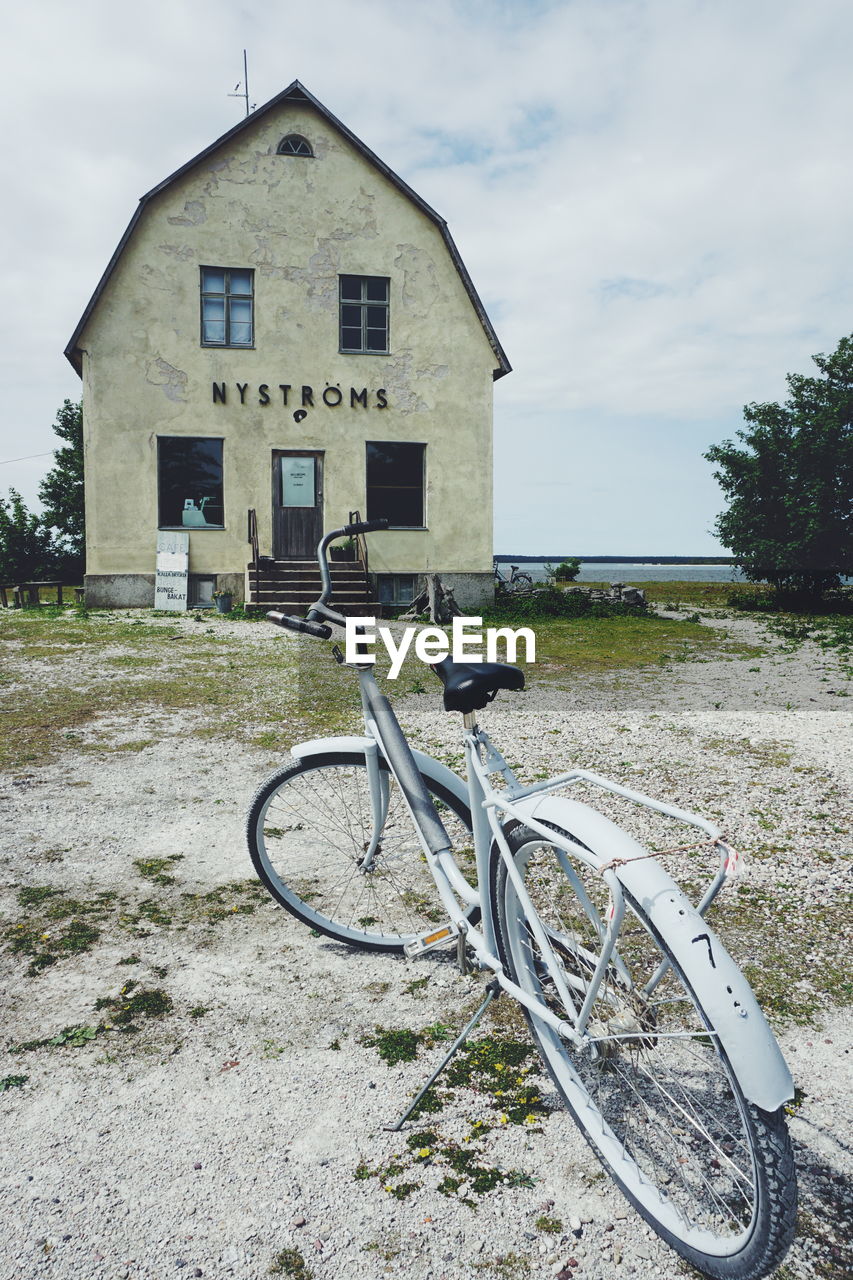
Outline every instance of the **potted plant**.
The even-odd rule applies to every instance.
[[[356,545],[354,538],[346,538],[339,543],[329,546],[330,559],[340,561],[355,561]]]
[[[224,589],[222,590],[215,590],[212,595],[216,608],[219,613],[226,614],[231,611],[233,600],[233,591]]]

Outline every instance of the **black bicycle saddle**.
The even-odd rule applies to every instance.
[[[455,663],[448,657],[431,667],[444,685],[443,705],[446,711],[459,711],[465,713],[485,707],[501,689],[523,690],[525,681],[523,671],[513,666],[495,663],[473,664]]]

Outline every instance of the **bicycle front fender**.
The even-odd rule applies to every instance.
[[[291,754],[299,759],[339,752],[363,754],[378,751],[377,742],[371,737],[353,735],[307,741],[296,745],[291,749]],[[426,777],[444,787],[469,809],[470,803],[467,784],[462,778],[442,763],[412,747],[412,752],[419,771]]]
[[[731,956],[670,875],[638,842],[601,814],[583,803],[555,796],[531,797],[513,804],[514,813],[524,812],[535,824],[551,824],[570,834],[587,848],[601,867],[615,859],[624,859],[628,863],[613,870],[622,886],[644,911],[656,933],[668,948],[712,1025],[745,1097],[766,1112],[773,1112],[794,1096],[794,1084],[783,1056],[748,983]]]

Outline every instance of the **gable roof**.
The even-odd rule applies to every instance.
[[[294,80],[291,85],[218,138],[143,196],[114,252],[65,349],[64,353],[78,374],[82,375],[82,353],[78,345],[79,339],[148,203],[199,164],[224,144],[235,138],[262,116],[287,102],[311,107],[341,134],[360,154],[428,217],[438,228],[498,362],[493,374],[495,380],[511,371],[511,367],[452,237],[445,220],[298,81]]]

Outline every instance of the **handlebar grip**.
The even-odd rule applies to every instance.
[[[379,518],[374,520],[359,522],[345,526],[343,532],[349,536],[353,536],[369,532],[376,531],[387,530],[389,523],[388,518]]]
[[[277,611],[271,611],[266,614],[267,620],[286,629],[296,632],[307,634],[315,638],[328,639],[333,635],[331,628],[324,624],[297,618]]]

